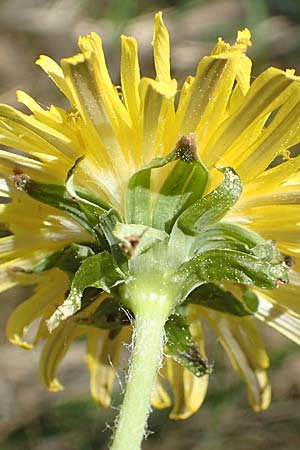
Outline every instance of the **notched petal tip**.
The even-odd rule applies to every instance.
[[[155,16],[154,23],[154,27],[152,44],[154,51],[154,62],[158,81],[168,81],[171,79],[170,70],[170,46],[169,33],[162,19],[162,12],[158,12]]]
[[[54,63],[54,61],[46,55],[41,54],[37,59],[35,62],[35,64],[42,67],[43,69],[43,66],[51,66],[51,63]]]
[[[216,46],[210,55],[220,58],[227,58],[231,56],[234,57],[239,56],[243,56],[246,52],[248,47],[252,45],[251,40],[251,34],[248,28],[243,29],[237,32],[237,37],[235,43],[232,45],[224,41],[222,37],[218,37],[218,41]]]
[[[158,11],[155,15],[155,19],[153,20],[158,21],[162,23],[163,23],[162,16],[163,12],[162,14],[162,11]]]
[[[245,47],[252,46],[251,37],[251,33],[249,29],[247,28],[242,29],[244,30],[239,30],[237,33],[236,45],[244,45]]]
[[[62,68],[64,69],[64,66],[69,65],[76,66],[76,65],[84,63],[86,59],[88,59],[90,56],[91,52],[87,53],[86,51],[85,54],[81,53],[79,53],[71,57],[65,58],[64,57],[61,61]]]
[[[128,43],[129,45],[133,45],[136,49],[137,45],[137,43],[136,39],[132,36],[128,36],[123,34],[120,36],[121,42]]]
[[[159,94],[167,99],[173,99],[177,91],[177,80],[173,79],[169,81],[157,81],[149,78],[143,77],[141,81],[140,88],[139,87],[140,93],[140,94],[143,98],[143,94],[149,87],[153,91]]]
[[[260,76],[262,77],[265,74],[272,77],[273,76],[275,77],[276,75],[280,76],[285,76],[288,80],[295,81],[300,81],[300,77],[299,75],[295,75],[296,70],[294,69],[287,69],[283,70],[276,67],[270,66],[272,67],[268,67]]]
[[[84,53],[91,51],[93,52],[97,51],[97,48],[102,46],[102,41],[100,36],[95,32],[92,32],[85,36],[80,36],[78,40],[78,45],[81,51]]]
[[[57,380],[59,379],[53,379],[47,387],[48,391],[51,392],[58,392],[64,390],[64,388],[62,384]]]
[[[155,44],[156,34],[160,32],[164,29],[167,31],[165,25],[163,21],[162,15],[162,11],[160,11],[156,13],[154,19],[154,30],[153,41],[152,39],[151,45],[154,46]],[[162,26],[162,29],[161,28]]]
[[[285,72],[286,77],[291,80],[297,81],[299,82],[300,80],[300,76],[295,75],[295,69],[286,69]]]

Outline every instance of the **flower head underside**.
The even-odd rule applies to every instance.
[[[220,39],[210,55],[199,61],[195,76],[189,76],[180,88],[171,76],[169,36],[160,12],[155,17],[153,43],[156,79],[140,77],[137,43],[133,37],[121,36],[120,88],[113,85],[106,66],[100,37],[94,33],[79,39],[80,53],[58,64],[44,55],[36,61],[70,102],[68,110],[55,106],[44,109],[26,93],[18,91],[18,100],[30,109],[29,116],[6,105],[0,105],[0,144],[19,151],[0,150],[1,195],[6,200],[1,206],[1,222],[9,232],[1,241],[0,289],[4,291],[18,284],[35,286],[34,294],[18,306],[8,320],[7,335],[11,342],[28,349],[45,339],[40,365],[41,379],[53,391],[63,388],[57,378],[57,369],[73,340],[84,335],[87,339],[86,361],[91,373],[91,393],[98,404],[108,406],[122,343],[130,338],[132,317],[139,312],[138,299],[133,306],[126,297],[137,299],[142,288],[150,291],[151,282],[160,286],[160,298],[175,298],[167,326],[166,359],[157,379],[152,400],[155,407],[169,407],[171,402],[165,385],[166,379],[174,392],[173,418],[189,417],[204,401],[211,365],[207,362],[201,321],[206,322],[217,335],[234,368],[246,384],[251,405],[255,410],[266,409],[270,400],[270,388],[266,372],[269,362],[262,339],[251,316],[257,317],[300,345],[299,262],[300,219],[299,196],[300,156],[290,157],[289,149],[300,142],[300,80],[292,70],[267,69],[251,83],[251,61],[245,53],[251,43],[249,30],[238,31],[236,43],[231,46]],[[28,327],[39,318],[39,326],[32,342],[25,337]],[[179,303],[184,311],[184,322],[176,308]],[[280,165],[270,166],[277,156],[283,160]],[[176,334],[179,328],[185,330],[183,337]],[[172,338],[181,342],[179,350]],[[88,274],[98,269],[94,278]],[[213,268],[220,266],[222,274]]]

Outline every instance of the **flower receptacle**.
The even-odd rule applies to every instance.
[[[138,315],[145,317],[153,316],[157,317],[158,316],[167,319],[172,310],[175,305],[176,298],[178,297],[178,288],[167,279],[161,276],[157,276],[153,274],[152,278],[140,276],[119,286],[119,291],[123,304],[133,312],[135,316]]]

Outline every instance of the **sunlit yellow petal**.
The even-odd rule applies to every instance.
[[[294,203],[295,204],[286,204],[270,205],[255,207],[251,207],[233,211],[232,214],[228,215],[228,220],[248,226],[257,232],[266,239],[273,239],[277,242],[280,249],[284,253],[291,253],[288,251],[284,251],[285,247],[290,245],[293,249],[292,243],[300,243],[300,214],[298,205]]]
[[[135,39],[131,37],[123,36],[121,38],[122,49],[121,60],[121,79],[122,91],[126,107],[130,115],[134,128],[139,126],[140,118],[140,99],[139,92],[140,74],[137,49],[137,43]]]
[[[229,101],[225,115],[228,116],[233,113],[240,107],[250,87],[251,73],[252,64],[251,59],[245,56],[244,58],[240,58],[239,62],[239,66],[236,75],[236,85],[233,90]]]
[[[140,89],[140,93],[142,98],[143,120],[143,132],[142,155],[144,163],[151,160],[153,157],[165,154],[172,149],[165,146],[170,146],[176,142],[176,138],[174,138],[174,129],[169,125],[173,125],[174,115],[174,97],[176,93],[177,85],[175,79],[167,83],[157,82],[147,78],[141,80]]]
[[[37,181],[46,180],[49,182],[49,175],[44,166],[41,162],[35,159],[27,157],[0,149],[0,172],[3,177],[9,178],[12,174],[15,169],[26,172],[29,176],[33,176]],[[8,190],[11,183],[7,183],[8,185]]]
[[[42,234],[43,233],[32,236],[30,232],[23,232],[21,236],[16,237],[15,235],[5,237],[0,239],[0,263],[8,262],[14,259],[28,257],[29,257],[39,250],[41,257],[41,252],[44,252],[46,256],[46,254],[52,252],[69,244],[71,240],[64,239],[60,239],[61,236],[58,234],[59,239],[50,241],[48,233]]]
[[[102,98],[100,94],[97,90],[98,84],[95,83],[93,69],[92,58],[90,54],[80,54],[71,58],[62,60],[62,65],[68,85],[72,95],[72,103],[78,110],[85,121],[86,126],[90,127],[90,132],[93,134],[94,142],[98,142],[102,153],[106,153],[112,165],[112,159],[116,158],[115,164],[122,163],[126,165],[123,154],[118,143]],[[113,97],[117,94],[113,91]],[[107,151],[112,152],[110,155]]]
[[[168,31],[163,22],[162,15],[161,11],[155,15],[154,24],[154,32],[152,45],[154,50],[154,62],[157,76],[157,80],[167,82],[171,80],[170,71],[170,50],[169,35]]]
[[[258,318],[287,337],[291,340],[300,345],[300,322],[299,305],[298,308],[298,313],[294,312],[285,305],[283,301],[281,304],[278,300],[276,301],[269,295],[264,292],[258,292],[259,300],[259,306],[256,315]],[[288,291],[286,294],[288,295]]]
[[[246,58],[244,54],[247,47],[245,38],[242,44],[237,44],[231,47],[220,40],[212,55],[204,58],[199,63],[195,79],[184,100],[179,105],[176,115],[176,125],[182,134],[186,135],[192,132],[196,131],[200,150],[201,152],[207,141],[224,119],[234,82],[238,72],[244,89],[245,82],[242,78],[241,73],[239,69],[240,59]]]
[[[54,156],[59,155],[62,160],[67,157],[74,159],[77,156],[72,147],[72,144],[68,138],[62,134],[42,123],[38,121],[32,116],[28,116],[6,105],[0,105],[0,139],[5,145],[12,146],[12,144],[19,143],[16,148],[27,151],[29,145],[33,145],[33,151],[28,150],[30,154],[34,155],[34,150],[38,149],[39,154],[44,152]],[[15,141],[10,141],[13,135],[15,137]],[[22,146],[27,144],[27,146]]]
[[[289,181],[292,180],[296,177],[299,172],[300,164],[300,156],[290,159],[275,167],[269,169],[261,174],[250,181],[245,185],[243,194],[242,203],[249,200],[257,195],[259,196],[264,194],[268,194],[275,191],[275,193],[280,189],[282,185],[286,186],[291,185],[295,184]],[[299,185],[299,180],[297,180],[297,184]]]
[[[252,207],[258,207],[270,205],[296,205],[300,204],[300,191],[299,186],[287,185],[278,186],[272,191],[265,189],[265,191],[262,189],[256,193],[258,195],[248,195],[244,197],[237,208],[239,210],[246,209]]]
[[[32,112],[34,116],[39,122],[44,124],[63,134],[70,139],[76,143],[76,135],[75,131],[72,127],[71,114],[69,114],[65,111],[52,105],[49,109],[43,109],[31,96],[26,93],[19,90],[16,92],[18,101],[22,103]]]
[[[211,53],[211,55],[223,55],[224,57],[228,57],[228,54],[236,54],[245,53],[248,47],[252,45],[251,40],[251,34],[248,28],[243,29],[237,32],[237,36],[235,44],[231,46],[228,43],[224,42],[222,38],[219,38],[217,43],[215,47]]]
[[[238,155],[242,159],[244,151],[248,146],[248,128],[257,123],[268,114],[281,106],[288,99],[292,99],[294,95],[299,93],[299,81],[294,77],[289,76],[286,72],[274,68],[270,68],[260,75],[252,84],[243,102],[238,110],[233,114],[221,125],[208,142],[203,152],[203,158],[206,164],[210,167],[219,161],[228,163],[232,163],[232,158]],[[241,144],[244,139],[244,148],[241,148]],[[237,141],[239,146],[237,148]]]
[[[133,165],[135,161],[132,154],[132,148],[135,143],[132,139],[132,123],[129,115],[126,109],[112,83],[107,69],[101,41],[100,37],[95,33],[79,39],[79,46],[87,62],[86,68],[91,75],[97,95],[98,108],[104,109],[104,113],[108,116],[106,120],[106,127],[111,126],[120,147],[119,151],[125,155],[125,163],[131,162]],[[109,152],[115,150],[109,147]],[[92,114],[94,112],[88,111]]]
[[[13,274],[10,269],[14,262],[21,262],[18,260],[13,260],[15,261],[10,261],[0,265],[0,292],[4,292],[9,289],[18,284],[18,280],[14,278]]]
[[[47,56],[43,55],[41,55],[36,62],[36,64],[40,66],[48,75],[56,85],[68,99],[70,96],[69,90],[66,81],[65,81],[63,72],[60,66],[53,60]]]
[[[275,117],[260,135],[256,141],[249,147],[245,153],[246,158],[242,158],[236,164],[236,168],[245,183],[264,171],[275,158],[277,156],[286,154],[287,149],[300,142],[300,132],[298,124],[294,119],[300,114],[300,81],[299,88],[297,93],[278,111]]]

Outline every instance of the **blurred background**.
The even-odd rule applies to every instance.
[[[163,9],[165,22],[169,28],[172,46],[172,74],[181,81],[189,74],[194,74],[198,60],[212,49],[219,35],[232,43],[238,28],[250,27],[253,37],[253,45],[249,53],[254,60],[254,76],[270,65],[282,68],[294,68],[300,73],[300,0],[157,0],[149,2],[136,0],[0,0],[0,101],[16,106],[15,89],[22,89],[34,96],[46,108],[52,103],[65,106],[64,99],[34,63],[40,54],[47,54],[56,60],[77,53],[77,35],[97,31],[102,37],[112,78],[118,85],[119,56],[120,50],[119,35],[123,33],[137,37],[143,75],[152,76],[153,70],[151,39],[154,13]],[[172,422],[167,419],[169,411],[157,412],[151,415],[149,437],[142,448],[157,450],[263,450],[268,446],[274,450],[300,450],[300,366],[299,349],[275,332],[262,328],[271,359],[270,377],[273,387],[273,401],[269,411],[257,414],[253,413],[248,405],[245,390],[231,369],[225,355],[213,336],[209,336],[210,360],[215,361],[215,370],[211,378],[207,398],[201,410],[188,421]],[[10,312],[25,294],[17,289],[1,295],[0,308],[0,450],[95,450],[106,449],[111,432],[109,424],[113,423],[120,397],[116,389],[112,409],[103,411],[95,407],[89,396],[88,375],[84,364],[82,346],[80,342],[73,346],[62,367],[61,374],[66,389],[61,393],[49,394],[41,385],[37,375],[39,349],[29,352],[9,345],[4,337],[5,322]]]

